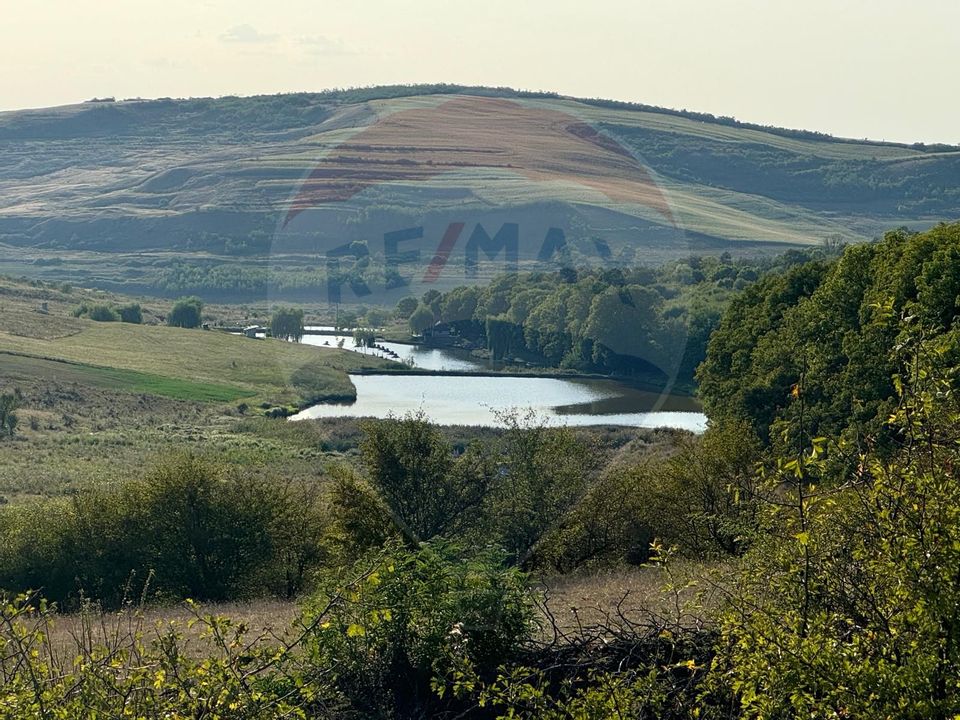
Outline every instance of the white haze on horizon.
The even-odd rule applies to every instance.
[[[555,91],[568,95],[609,98],[734,116],[744,121],[821,131],[841,136],[905,142],[960,143],[960,96],[954,90],[960,45],[960,4],[950,0],[810,0],[800,3],[777,0],[676,0],[668,3],[645,0],[490,0],[480,3],[457,0],[362,0],[352,3],[323,0],[231,0],[38,0],[28,3],[0,0],[4,4],[0,35],[0,110],[68,104],[95,97],[177,97],[263,94],[379,84],[444,82]]]

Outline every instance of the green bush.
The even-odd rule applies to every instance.
[[[539,541],[556,526],[584,495],[596,468],[596,452],[567,428],[553,428],[546,425],[544,419],[532,412],[523,413],[512,412],[501,415],[499,419],[507,430],[487,451],[492,453],[485,463],[492,478],[481,505],[482,523],[476,527],[476,537],[491,539],[506,550],[516,563],[524,564],[530,559]]]
[[[104,305],[94,305],[89,309],[88,316],[91,320],[102,322],[114,322],[118,320],[118,315],[110,306]]]
[[[143,320],[141,304],[135,303],[130,303],[120,307],[117,311],[122,322],[133,324],[142,324]]]
[[[18,425],[18,417],[16,411],[20,402],[20,390],[14,390],[14,392],[0,394],[0,437],[5,435],[11,437],[15,434],[16,429]]]
[[[960,703],[960,479],[960,407],[956,402],[957,374],[948,358],[956,342],[955,336],[938,347],[930,345],[915,355],[913,379],[893,378],[902,391],[889,428],[899,440],[897,453],[866,452],[848,443],[814,439],[810,448],[781,458],[769,478],[763,533],[728,591],[729,602],[722,617],[716,683],[729,683],[738,696],[743,718],[805,717],[954,718]],[[833,463],[835,456],[856,458],[855,463]],[[937,356],[937,368],[921,356]]]
[[[185,456],[165,461],[143,479],[115,486],[87,488],[69,499],[58,499],[0,508],[0,587],[16,592],[38,588],[47,599],[74,607],[82,596],[96,598],[109,607],[121,604],[132,588],[136,593],[149,581],[150,596],[165,599],[187,598],[222,600],[273,593],[292,596],[300,592],[325,554],[322,545],[326,522],[320,493],[313,487],[252,478],[196,457]]]
[[[361,425],[364,434],[360,445],[361,461],[370,482],[391,511],[398,528],[413,540],[427,540],[450,532],[469,510],[477,507],[486,489],[487,479],[483,473],[470,472],[469,457],[455,463],[452,450],[438,427],[430,423],[422,412],[403,417],[367,422]]]
[[[167,323],[169,326],[185,328],[195,328],[200,326],[202,321],[202,313],[203,303],[198,297],[190,297],[188,298],[182,298],[176,302],[167,318]]]
[[[305,623],[315,628],[306,648],[309,660],[314,666],[334,668],[337,688],[350,704],[351,710],[362,717],[432,717],[442,706],[434,688],[434,677],[445,677],[450,669],[448,662],[452,643],[465,648],[470,662],[486,673],[511,660],[531,631],[532,605],[523,574],[504,565],[504,556],[487,550],[466,557],[448,545],[426,544],[414,550],[391,544],[361,559],[347,571],[325,577],[318,592],[305,611]]]

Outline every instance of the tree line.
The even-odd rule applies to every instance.
[[[399,301],[396,314],[408,319],[412,333],[423,334],[441,322],[468,344],[487,348],[493,361],[510,359],[563,368],[648,378],[660,382],[672,377],[691,384],[697,366],[705,356],[707,342],[732,294],[755,282],[759,276],[832,254],[836,248],[826,247],[790,252],[764,261],[735,259],[726,253],[718,257],[694,256],[656,268],[640,267],[624,269],[569,271],[558,273],[516,273],[499,276],[486,286],[462,286],[445,293],[431,289],[418,301],[412,297]]]

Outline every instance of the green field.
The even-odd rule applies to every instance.
[[[275,340],[253,340],[216,331],[188,330],[177,328],[83,321],[83,329],[76,334],[53,340],[20,337],[0,332],[0,351],[15,352],[41,358],[93,365],[103,370],[132,371],[133,375],[123,375],[121,382],[151,387],[158,394],[191,399],[218,399],[210,395],[210,388],[219,388],[218,393],[232,393],[234,397],[253,396],[275,403],[298,403],[300,399],[290,377],[298,370],[319,365],[326,368],[326,390],[333,396],[350,395],[354,391],[346,371],[357,368],[376,366],[383,362],[347,351],[298,345]],[[202,397],[189,394],[189,386],[206,388]]]
[[[254,395],[252,391],[215,383],[200,383],[141,372],[65,361],[48,359],[3,352],[0,356],[4,376],[11,382],[36,376],[46,377],[55,382],[72,382],[121,391],[157,395],[176,399],[209,402],[229,402]]]

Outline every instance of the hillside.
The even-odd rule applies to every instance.
[[[0,113],[0,268],[2,272],[87,282],[112,289],[172,294],[190,291],[227,296],[273,290],[284,296],[316,292],[318,248],[312,226],[288,233],[290,220],[320,202],[354,203],[363,196],[367,217],[406,204],[405,213],[435,214],[446,208],[508,208],[530,226],[549,208],[576,208],[581,226],[643,228],[643,240],[621,231],[632,258],[655,262],[695,252],[761,252],[789,245],[816,244],[831,236],[863,241],[893,226],[921,227],[960,217],[960,149],[845,140],[814,133],[761,127],[694,113],[506,90],[429,86],[244,98],[94,102],[52,109]],[[628,201],[651,212],[622,209]]]

